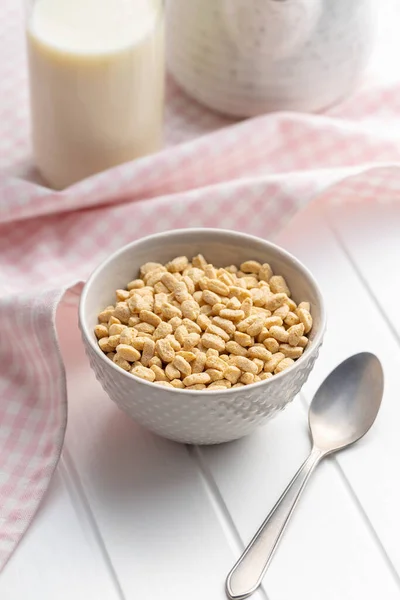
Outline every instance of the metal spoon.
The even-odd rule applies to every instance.
[[[377,357],[370,353],[360,353],[349,358],[340,364],[324,381],[315,395],[309,410],[309,423],[313,444],[311,453],[294,477],[244,552],[227,577],[226,590],[228,597],[232,600],[244,599],[251,595],[259,586],[302,492],[312,472],[320,461],[329,454],[349,446],[366,434],[374,422],[380,407],[383,393],[383,373],[381,364]]]

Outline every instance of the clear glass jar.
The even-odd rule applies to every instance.
[[[27,33],[34,160],[44,179],[54,188],[63,188],[93,174],[159,150],[162,144],[165,69],[164,62],[164,9],[162,0],[44,0],[32,0],[28,3],[27,20]]]

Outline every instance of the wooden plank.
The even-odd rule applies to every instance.
[[[5,600],[24,600],[36,598],[43,600],[86,600],[90,598],[98,598],[102,600],[122,600],[108,571],[104,566],[104,561],[79,503],[72,504],[65,472],[61,466],[55,474],[48,492],[31,526],[0,577],[0,599]]]
[[[71,475],[79,492],[84,496],[121,587],[124,597],[151,600],[159,598],[202,600],[206,597],[225,600],[224,578],[237,552],[234,541],[196,462],[184,446],[164,440],[145,431],[119,411],[102,390],[90,370],[81,345],[77,328],[70,325],[77,319],[75,309],[67,308],[59,318],[62,328],[62,347],[68,373],[68,383],[70,418],[66,442],[73,464]]]

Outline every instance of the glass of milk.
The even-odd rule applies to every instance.
[[[43,177],[52,188],[61,189],[98,172],[156,151],[162,146],[164,91],[164,16],[163,0],[31,0],[28,5],[27,32],[34,159]]]

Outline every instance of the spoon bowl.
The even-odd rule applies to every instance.
[[[374,422],[379,410],[383,393],[383,372],[381,364],[376,356],[366,351],[352,356],[343,362],[326,378],[317,391],[311,404],[309,412],[309,424],[314,445],[325,454],[336,451],[356,442],[368,432]]]

